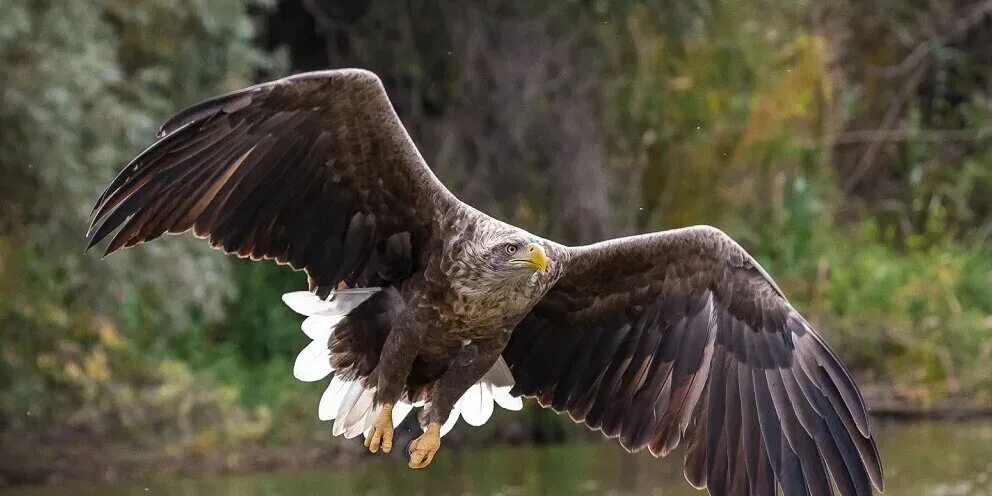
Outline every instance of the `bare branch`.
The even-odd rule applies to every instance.
[[[892,128],[900,116],[903,108],[915,93],[924,76],[929,65],[929,61],[923,61],[916,69],[914,73],[903,85],[884,115],[879,127],[883,132]],[[844,191],[849,193],[858,185],[868,171],[873,167],[884,141],[874,141],[869,143],[865,152],[860,158],[857,165],[852,173],[845,181],[843,187]]]
[[[318,33],[321,34],[325,42],[325,50],[329,68],[334,66],[334,58],[338,52],[337,48],[337,44],[334,38],[334,33],[338,27],[338,22],[322,10],[315,0],[303,0],[302,3],[305,10],[310,14],[317,26]]]
[[[828,141],[836,145],[862,144],[879,142],[883,143],[913,141],[942,143],[947,142],[969,142],[992,137],[992,127],[983,127],[975,129],[885,129],[848,131],[835,134],[827,137]]]
[[[941,39],[948,41],[955,41],[979,24],[992,12],[992,0],[985,0],[977,5],[972,11],[957,20],[950,32],[943,36],[933,36],[919,43],[900,64],[883,72],[887,78],[912,73],[902,86],[887,110],[878,128],[878,132],[885,133],[891,131],[905,107],[917,90],[931,64],[932,47]],[[843,188],[845,192],[851,192],[872,168],[884,144],[894,140],[866,140],[867,148],[860,158],[854,170],[844,182]]]
[[[943,39],[944,43],[956,41],[982,22],[988,15],[992,14],[992,0],[987,0],[980,3],[969,13],[959,18],[950,31],[944,35],[937,35],[929,37],[918,44],[899,64],[877,68],[876,72],[880,77],[891,78],[900,77],[909,73],[915,68],[928,59],[933,52],[933,47],[939,45]]]

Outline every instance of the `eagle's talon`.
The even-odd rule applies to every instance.
[[[381,446],[383,453],[390,453],[392,446],[393,429],[392,420],[392,404],[384,404],[376,420],[373,424],[369,433],[364,442],[365,446],[369,449],[371,453],[376,453]]]
[[[429,465],[440,446],[440,424],[431,423],[425,433],[410,443],[409,450],[409,467],[415,469],[420,469]]]

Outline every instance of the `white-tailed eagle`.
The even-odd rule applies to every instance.
[[[690,484],[716,495],[802,495],[867,496],[884,481],[864,402],[849,372],[756,261],[726,234],[712,227],[696,226],[569,248],[487,216],[453,196],[432,173],[396,115],[378,77],[365,70],[335,70],[302,74],[236,91],[190,107],[163,124],[156,142],[132,161],[107,188],[94,208],[89,247],[109,237],[108,254],[171,233],[191,232],[232,255],[276,261],[307,272],[310,292],[286,294],[286,303],[308,317],[302,328],[313,341],[299,356],[294,373],[305,381],[335,376],[318,404],[321,419],[334,419],[334,434],[365,437],[371,452],[391,450],[393,426],[416,406],[424,433],[410,445],[410,467],[428,466],[440,445],[440,437],[460,416],[473,425],[485,422],[496,403],[517,410],[524,396],[618,440],[625,449],[666,456],[682,443],[688,447],[683,470]]]

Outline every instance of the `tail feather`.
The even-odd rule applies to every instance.
[[[322,397],[318,410],[321,420],[335,420],[333,434],[350,438],[362,433],[368,434],[371,424],[378,415],[381,407],[372,405],[375,388],[364,388],[359,381],[345,381],[336,375]],[[463,418],[469,425],[480,426],[487,422],[494,412],[496,403],[507,410],[519,410],[523,407],[521,399],[508,394],[513,385],[512,377],[501,357],[490,371],[477,383],[469,388],[455,404],[448,418],[442,426],[441,435],[447,434],[456,424],[459,417]],[[401,400],[393,407],[393,426],[399,425],[414,408],[422,408],[426,405],[420,401],[415,405]],[[337,406],[333,414],[324,413]]]
[[[515,383],[512,373],[501,356],[489,371],[484,376],[481,381],[489,384],[496,388],[512,388]]]
[[[335,419],[342,400],[343,400],[345,388],[349,387],[349,383],[341,378],[340,375],[335,375],[323,394],[320,399],[318,406],[318,418],[323,421],[327,421]]]
[[[341,435],[349,439],[368,431],[373,421],[379,414],[381,407],[373,405],[375,388],[364,388],[359,381],[344,380],[339,376],[335,376],[321,398],[318,408],[318,418],[325,421],[334,420],[332,431],[333,435]]]
[[[294,376],[298,379],[305,382],[312,382],[322,380],[334,370],[330,362],[331,354],[325,341],[314,341],[304,348],[298,356],[294,364]]]
[[[282,299],[287,305],[296,312],[306,316],[318,316],[322,317],[341,316],[345,315],[381,289],[382,288],[360,288],[334,291],[326,299],[322,299],[315,294],[308,291],[300,291],[283,294]]]
[[[327,343],[334,328],[343,318],[343,316],[333,316],[329,317],[311,316],[304,320],[301,328],[308,337],[315,341],[320,341]]]
[[[374,419],[373,412],[373,402],[375,389],[363,389],[354,405],[344,418],[344,438],[349,439],[353,438],[366,431]]]
[[[491,394],[496,403],[503,408],[508,410],[517,411],[522,410],[522,398],[511,395],[510,391],[515,384],[512,374],[502,357],[500,357],[489,372],[483,377],[482,382],[487,383],[491,386]]]
[[[392,414],[392,421],[394,426],[399,425],[413,409],[414,405],[404,401],[398,401],[394,406]]]
[[[334,370],[330,360],[329,340],[335,328],[345,315],[379,290],[378,288],[361,288],[363,289],[346,290],[334,292],[324,301],[312,293],[305,291],[283,294],[283,301],[295,311],[309,317],[300,325],[305,334],[313,340],[298,356],[294,364],[294,376],[302,381],[311,382],[323,379]]]
[[[504,409],[514,411],[520,411],[523,407],[522,399],[518,396],[513,396],[510,392],[512,386],[499,388],[494,388],[493,393],[493,398],[498,405]]]
[[[349,439],[363,433],[367,435],[372,423],[381,411],[381,406],[373,405],[373,400],[376,389],[364,387],[359,380],[347,380],[336,374],[321,397],[318,407],[318,419],[325,421],[334,421],[332,434],[336,436],[341,435]],[[507,410],[521,410],[522,400],[509,394],[513,382],[499,387],[490,382],[495,377],[499,377],[497,369],[496,375],[488,373],[476,384],[470,387],[456,403],[451,413],[441,429],[442,436],[448,433],[456,424],[459,417],[463,418],[470,426],[481,426],[493,415],[495,403]],[[426,406],[422,401],[412,405],[404,400],[394,405],[392,416],[393,426],[399,425],[415,408],[422,408]],[[504,365],[501,358],[493,368],[495,370]]]
[[[461,403],[461,415],[468,424],[474,426],[481,426],[489,419],[494,410],[493,399],[489,383],[479,382],[468,389],[459,400]]]
[[[356,410],[358,405],[366,391],[358,381],[353,381],[345,391],[336,415],[332,430],[332,434],[336,436],[344,434],[348,429],[357,419],[349,419],[351,413]]]
[[[445,423],[441,426],[440,435],[442,437],[448,433],[454,426],[456,424],[460,414],[460,406],[456,404],[453,409]]]
[[[333,371],[329,343],[336,327],[349,312],[380,290],[379,288],[362,288],[334,292],[326,300],[304,290],[283,295],[283,301],[295,311],[307,317],[301,327],[305,334],[313,340],[299,355],[294,366],[294,375],[302,381],[315,381],[323,379]],[[325,421],[333,421],[332,434],[352,438],[369,431],[372,423],[381,411],[381,406],[374,405],[375,387],[366,388],[358,378],[346,379],[337,373],[319,400],[318,419]],[[512,374],[501,356],[490,370],[458,400],[441,430],[442,437],[452,429],[460,416],[472,426],[480,426],[491,418],[496,404],[507,410],[520,410],[522,406],[521,398],[511,395],[510,391],[515,383]],[[412,404],[401,400],[393,408],[393,425],[399,425],[414,409],[427,406],[422,402]]]

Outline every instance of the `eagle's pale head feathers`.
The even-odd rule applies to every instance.
[[[556,262],[554,252],[549,242],[513,226],[491,219],[487,219],[452,243],[448,265],[443,268],[452,278],[452,289],[457,297],[459,310],[478,319],[487,321],[498,318],[513,320],[524,315],[557,279]]]

